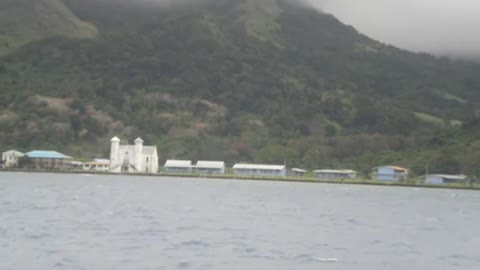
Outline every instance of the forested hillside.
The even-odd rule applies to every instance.
[[[61,0],[2,0],[0,3],[0,55],[4,55],[13,51],[19,47],[33,41],[40,40],[51,36],[62,35],[70,37],[91,38],[96,36],[97,31],[94,25],[79,20],[72,12]]]
[[[286,0],[207,0],[160,5],[151,1],[103,0],[65,0],[61,2],[78,21],[93,26],[98,33],[94,38],[75,37],[57,32],[22,46],[0,58],[0,148],[56,148],[76,156],[92,157],[107,154],[109,137],[116,135],[129,139],[142,135],[147,143],[159,146],[161,158],[216,159],[281,163],[308,168],[347,167],[363,170],[379,164],[394,164],[410,166],[420,174],[428,161],[432,171],[476,174],[476,164],[480,163],[478,119],[480,95],[480,65],[463,62],[455,62],[422,54],[413,54],[372,40],[327,14]]]

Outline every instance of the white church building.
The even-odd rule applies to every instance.
[[[142,138],[138,138],[134,141],[134,145],[121,145],[121,141],[117,136],[111,139],[109,171],[113,173],[145,173],[152,174],[157,173],[159,168],[158,161],[158,154],[156,146],[144,146]]]

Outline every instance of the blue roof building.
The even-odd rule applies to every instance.
[[[25,155],[31,158],[54,159],[71,159],[72,157],[65,155],[56,151],[34,150],[36,151],[27,152]]]
[[[32,161],[31,167],[38,170],[65,170],[70,169],[71,165],[69,161],[65,161],[73,158],[71,157],[55,151],[36,150],[26,153],[25,156],[29,157]]]

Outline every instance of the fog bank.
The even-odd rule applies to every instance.
[[[352,25],[361,32],[375,39],[409,50],[461,57],[480,57],[480,1],[475,0],[362,0],[307,0],[323,10],[334,15],[347,24]]]

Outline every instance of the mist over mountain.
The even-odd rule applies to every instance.
[[[108,154],[108,139],[114,135],[129,139],[140,136],[148,143],[159,146],[161,158],[215,159],[272,163],[282,163],[287,159],[290,165],[308,168],[335,167],[349,167],[360,170],[386,163],[410,166],[416,172],[422,172],[426,160],[443,172],[474,172],[480,146],[477,136],[480,93],[479,65],[408,52],[369,38],[334,17],[303,4],[286,0],[211,0],[172,2],[112,0],[43,0],[43,9],[35,9],[35,25],[46,34],[6,51],[0,59],[0,148],[54,148],[75,156],[96,157]],[[73,20],[90,26],[96,31],[94,36],[74,36],[61,32],[50,32],[52,22],[47,14],[59,7],[66,12],[54,25],[70,25]],[[15,7],[18,20],[11,20],[20,26],[8,34],[11,43],[17,36],[28,36],[32,23],[30,14],[35,1],[7,2]],[[5,2],[0,2],[0,9],[7,7]]]
[[[451,56],[456,58],[479,59],[480,55],[478,28],[480,24],[480,2],[472,0],[446,0],[442,1],[430,0],[365,0],[361,1],[341,0],[309,0],[319,8],[333,14],[341,19],[345,23],[353,25],[363,33],[384,42],[406,49],[419,52],[427,52],[439,55]]]

